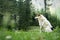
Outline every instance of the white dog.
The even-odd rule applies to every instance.
[[[48,20],[41,14],[39,15],[38,14],[35,18],[35,19],[39,19],[38,20],[40,28],[40,32],[43,31],[48,32],[52,32],[52,28],[51,30],[52,26]]]

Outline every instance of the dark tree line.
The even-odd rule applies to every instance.
[[[26,27],[27,29],[30,24],[29,20],[30,22],[30,1],[32,0],[25,0],[23,3],[23,0],[15,1],[17,0],[0,0],[0,13],[2,16],[0,20],[2,19],[3,21],[2,20],[2,25],[7,26],[5,27],[11,28],[11,25],[12,23],[9,22],[14,21],[15,24],[15,27],[12,26],[13,28],[17,27],[15,28],[21,29],[25,29],[26,31]],[[8,18],[6,17],[11,18],[9,20],[5,18]],[[7,20],[9,21],[4,21]],[[13,24],[13,25],[14,25],[14,24]]]
[[[28,27],[30,24],[29,20],[30,22],[30,0],[25,0],[24,2],[21,0],[19,4],[19,28],[21,29],[25,29],[26,31],[26,27],[28,30]]]

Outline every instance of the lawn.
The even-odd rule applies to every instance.
[[[49,33],[43,32],[40,33],[39,29],[37,28],[33,29],[32,29],[28,31],[23,31],[21,30],[17,31],[19,30],[13,31],[1,30],[0,31],[0,40],[60,40],[60,29],[58,28],[56,28],[53,32]]]

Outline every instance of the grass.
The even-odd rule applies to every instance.
[[[0,40],[60,40],[60,29],[58,28],[56,28],[53,32],[49,33],[44,32],[40,33],[38,28],[34,29],[32,29],[28,31],[10,31],[4,30],[0,30]],[[11,36],[11,38],[9,39],[6,38],[6,36]]]

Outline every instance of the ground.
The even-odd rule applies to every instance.
[[[46,32],[42,32],[40,33],[39,28],[32,28],[31,30],[28,31],[22,31],[22,30],[19,30],[19,31],[7,31],[7,30],[0,30],[0,40],[60,40],[60,29],[59,28],[56,28],[55,30],[53,30],[53,32],[47,33]],[[8,37],[7,36],[8,36]],[[7,37],[7,38],[6,38]]]

